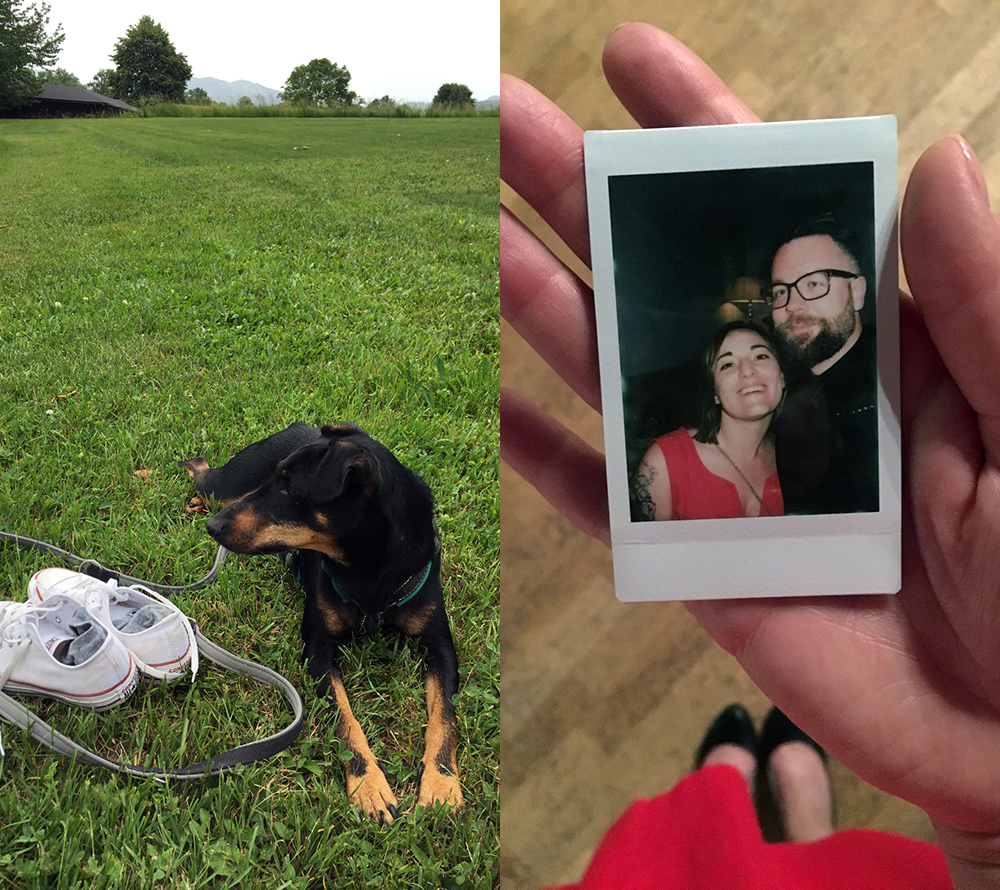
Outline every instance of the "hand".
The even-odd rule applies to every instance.
[[[716,641],[732,652],[761,689],[799,725],[863,779],[922,807],[934,821],[957,886],[1000,886],[989,864],[1000,863],[1000,366],[1000,227],[990,212],[981,171],[967,144],[952,136],[927,149],[913,169],[903,206],[900,243],[912,297],[900,294],[904,484],[903,589],[898,595],[691,603],[687,606]],[[506,210],[501,219],[501,309],[507,319],[584,400],[599,410],[599,384],[592,293]],[[509,76],[503,80],[501,176],[538,211],[581,259],[589,264],[581,130],[534,89]],[[751,122],[755,117],[700,60],[676,40],[648,25],[626,25],[609,37],[604,54],[605,75],[618,97],[643,127]],[[610,540],[603,457],[520,396],[505,390],[501,397],[501,456],[575,524],[606,543]]]

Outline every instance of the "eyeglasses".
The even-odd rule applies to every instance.
[[[783,308],[788,302],[793,288],[797,290],[803,300],[810,301],[819,299],[829,294],[831,277],[850,279],[859,278],[858,274],[841,270],[826,269],[814,271],[801,276],[794,282],[790,283],[776,282],[763,291],[763,296],[772,309]]]

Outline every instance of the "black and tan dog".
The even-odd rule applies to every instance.
[[[418,805],[445,803],[459,808],[463,802],[457,771],[454,697],[458,689],[457,660],[446,614],[439,572],[440,556],[431,492],[425,482],[355,424],[315,427],[300,422],[245,449],[220,468],[211,469],[202,456],[184,462],[199,492],[228,504],[206,524],[209,532],[224,547],[243,554],[293,553],[289,563],[306,595],[302,634],[308,671],[321,693],[331,696],[339,711],[337,734],[354,756],[346,764],[347,791],[360,811],[387,823],[398,815],[397,801],[351,709],[337,661],[340,647],[355,635],[365,635],[382,629],[417,638],[425,654],[428,717]]]

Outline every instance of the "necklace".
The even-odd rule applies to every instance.
[[[733,467],[742,479],[760,506],[762,513],[769,516],[773,515],[769,509],[765,506],[761,496],[750,482],[747,477],[736,463],[721,446],[716,440],[715,445],[723,456]]]

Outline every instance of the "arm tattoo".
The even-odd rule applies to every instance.
[[[633,480],[633,496],[638,507],[640,515],[646,520],[655,520],[656,512],[656,507],[649,488],[657,474],[657,470],[642,463]]]

